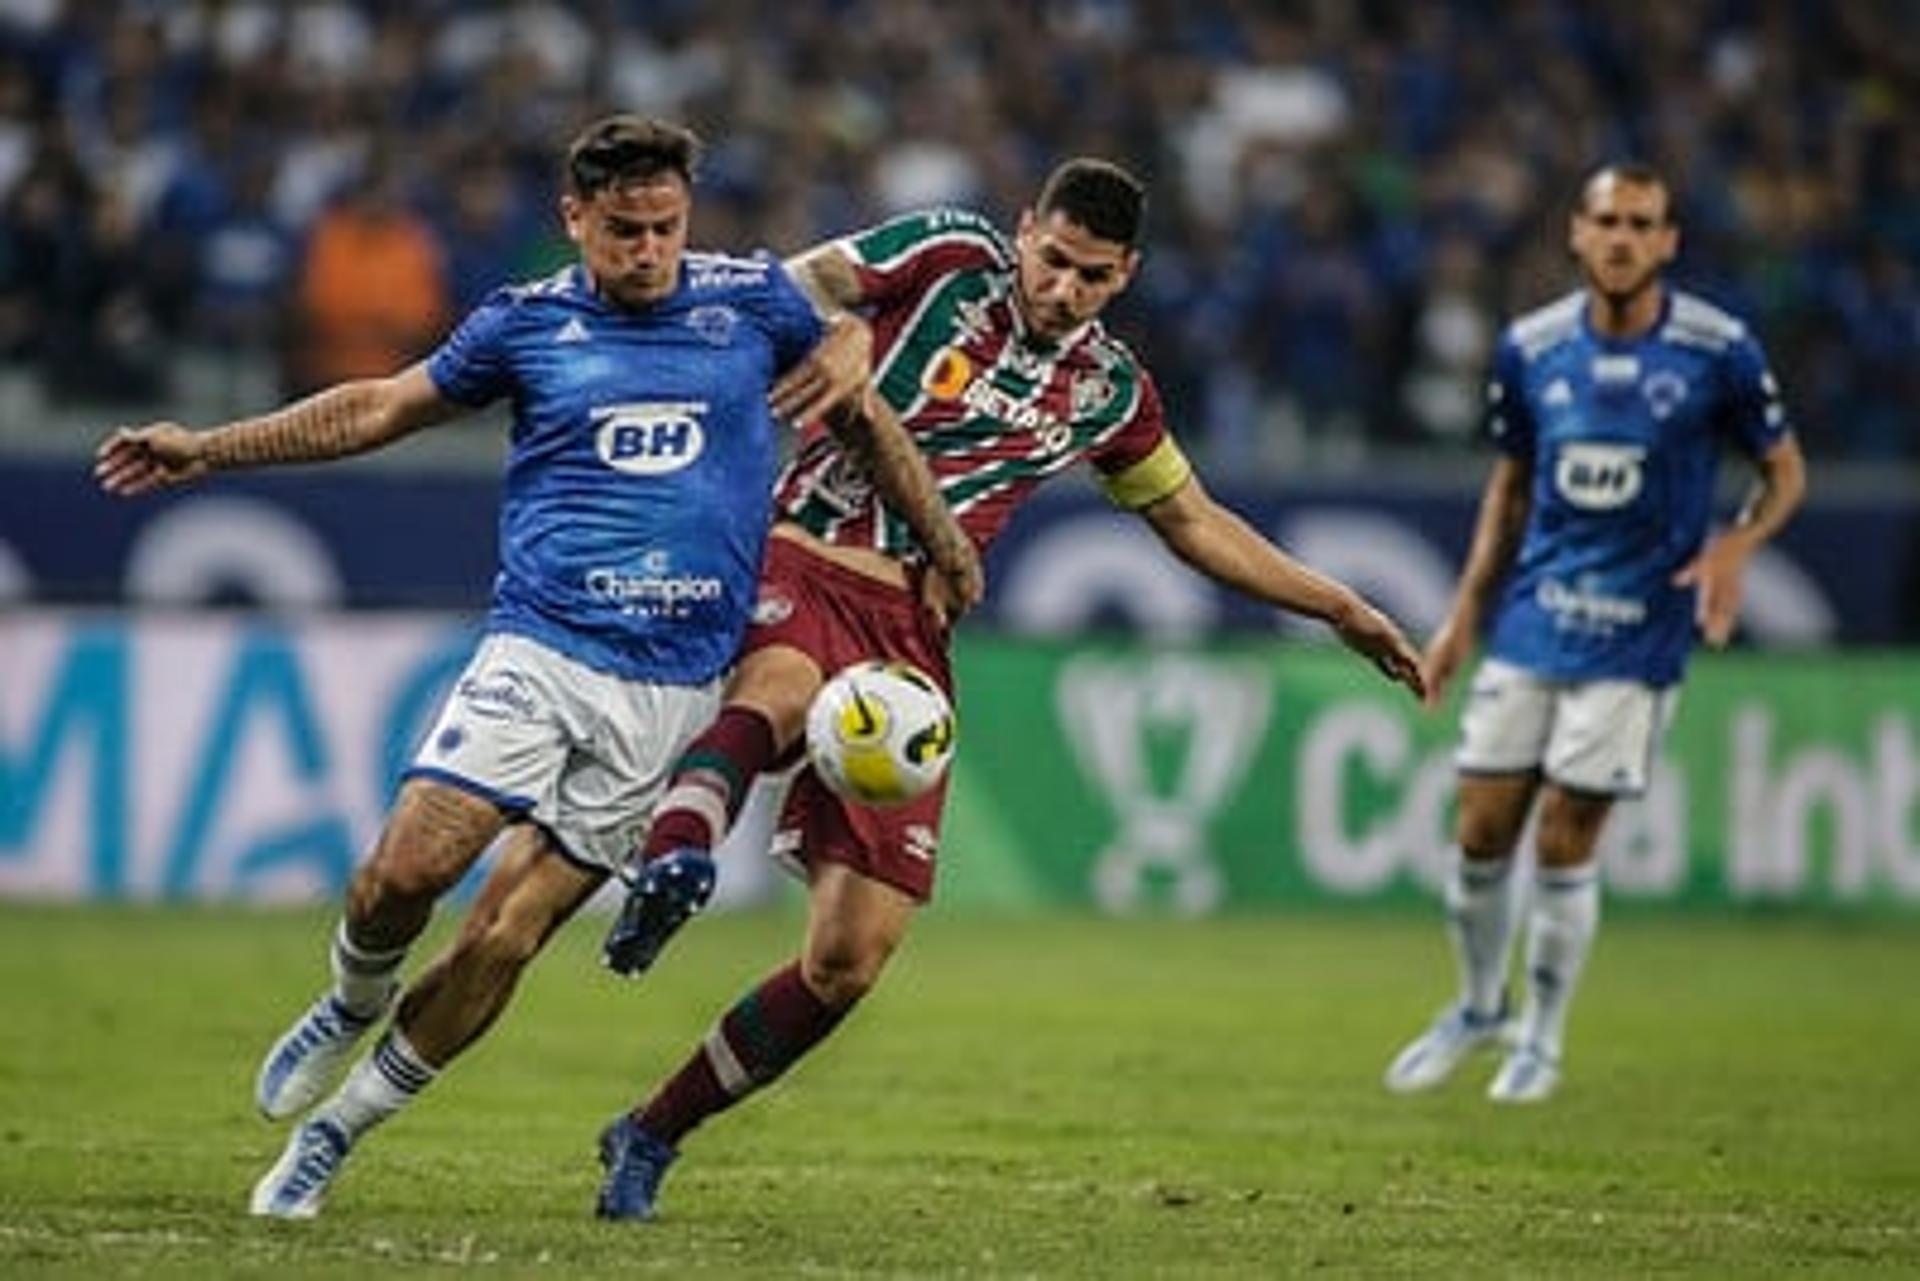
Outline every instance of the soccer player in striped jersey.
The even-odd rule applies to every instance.
[[[1429,702],[1438,701],[1485,631],[1488,644],[1463,712],[1459,767],[1458,860],[1445,894],[1462,983],[1459,997],[1388,1065],[1385,1086],[1401,1094],[1439,1086],[1468,1055],[1505,1039],[1512,1043],[1487,1092],[1495,1102],[1521,1104],[1546,1100],[1560,1081],[1564,1028],[1571,999],[1599,924],[1597,842],[1615,799],[1644,791],[1696,631],[1712,646],[1725,645],[1734,625],[1745,563],[1787,521],[1804,494],[1804,465],[1761,348],[1740,319],[1662,280],[1679,244],[1670,187],[1656,172],[1639,165],[1602,167],[1583,186],[1569,234],[1585,287],[1512,323],[1496,351],[1488,423],[1500,456],[1485,487],[1477,527],[1451,612],[1424,654]],[[1510,1028],[1505,990],[1516,915],[1512,855],[1529,816],[1537,811],[1536,864],[1525,951],[1526,1005]],[[1729,444],[1755,463],[1760,484],[1733,529],[1708,537],[1717,461]]]
[[[251,1194],[253,1214],[300,1219],[314,1215],[353,1146],[421,1093],[502,1012],[526,963],[629,854],[686,743],[712,719],[751,607],[768,527],[767,497],[778,465],[776,419],[836,411],[866,383],[869,335],[825,339],[817,310],[777,261],[686,250],[698,143],[691,133],[660,121],[615,115],[588,125],[568,149],[561,213],[580,260],[543,281],[497,290],[424,361],[388,378],[346,383],[273,413],[197,433],[170,423],[117,431],[100,448],[96,472],[107,491],[130,495],[195,480],[211,470],[325,460],[368,450],[501,399],[514,406],[500,529],[500,566],[485,635],[418,752],[371,857],[355,872],[330,954],[335,980],[267,1052],[256,1079],[255,1104],[271,1120],[291,1118],[315,1104]],[[897,421],[835,415],[837,428],[936,544],[958,553],[944,564],[962,605],[979,569]],[[455,941],[401,993],[399,968],[439,899],[507,828],[508,843]],[[393,1011],[384,1035],[323,1101],[360,1040]]]
[[[984,548],[1039,483],[1079,463],[1089,463],[1113,503],[1143,518],[1174,554],[1204,574],[1278,608],[1325,620],[1341,640],[1416,693],[1422,688],[1416,655],[1395,625],[1348,588],[1299,565],[1210,497],[1167,429],[1152,378],[1133,354],[1101,326],[1099,314],[1135,274],[1145,198],[1140,182],[1113,163],[1079,158],[1054,171],[1010,240],[978,214],[950,209],[914,214],[820,247],[798,258],[795,275],[824,308],[860,311],[874,329],[874,394],[904,420],[969,540]],[[941,579],[923,580],[927,553],[865,472],[826,432],[810,431],[777,485],[777,515],[754,621],[718,722],[687,751],[649,835],[630,898],[608,939],[606,961],[622,973],[645,969],[669,934],[701,903],[712,876],[710,852],[731,824],[751,781],[798,743],[809,703],[827,675],[857,659],[906,659],[951,690],[947,642]],[[826,1036],[872,986],[934,882],[945,784],[902,808],[880,811],[845,802],[805,769],[794,780],[775,834],[775,853],[805,869],[811,908],[800,953],[739,1000],[682,1068],[647,1101],[604,1131],[600,1214],[617,1219],[651,1216],[660,1179],[688,1130],[776,1077]]]

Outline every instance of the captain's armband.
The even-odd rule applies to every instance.
[[[1117,506],[1129,510],[1139,510],[1170,496],[1182,487],[1193,475],[1192,465],[1171,436],[1165,436],[1146,456],[1118,473],[1100,475],[1100,483],[1109,500]]]

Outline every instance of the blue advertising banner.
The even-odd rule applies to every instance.
[[[477,609],[486,599],[495,560],[496,483],[490,478],[342,468],[223,478],[196,489],[126,503],[100,496],[83,466],[0,462],[0,603],[105,604],[253,603],[302,607]],[[1061,635],[1096,628],[1136,632],[1162,639],[1194,639],[1222,629],[1265,630],[1286,622],[1208,583],[1167,556],[1144,523],[1116,513],[1084,485],[1056,485],[1016,518],[991,557],[990,594],[978,621],[1024,635]],[[1752,565],[1743,622],[1745,639],[1765,647],[1828,644],[1888,645],[1920,641],[1920,499],[1820,500],[1814,502]],[[1417,633],[1439,622],[1470,536],[1477,495],[1471,488],[1421,485],[1402,479],[1275,491],[1215,486],[1222,499],[1306,562],[1355,583]]]

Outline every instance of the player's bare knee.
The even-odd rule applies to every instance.
[[[1510,857],[1518,841],[1522,825],[1513,823],[1504,815],[1473,815],[1463,810],[1458,827],[1459,846],[1464,857],[1473,861],[1498,861]]]
[[[891,952],[891,946],[884,943],[847,939],[810,946],[802,961],[802,977],[808,988],[828,1006],[838,1009],[847,1008],[862,998],[876,983]]]

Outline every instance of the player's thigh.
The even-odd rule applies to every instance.
[[[528,905],[551,901],[560,923],[577,908],[562,884],[553,886],[551,892],[540,887],[543,881],[575,882],[586,887],[586,897],[604,881],[605,873],[566,862],[554,851],[549,837],[536,823],[524,822],[512,825],[501,840],[495,859],[460,928],[462,942],[486,933],[503,919],[511,902],[517,915],[526,916]],[[552,865],[558,864],[561,875],[556,876]]]
[[[390,889],[401,894],[438,893],[459,879],[501,831],[508,819],[495,804],[457,786],[416,776],[403,783],[366,872]]]
[[[1606,820],[1616,800],[1609,794],[1586,792],[1549,782],[1542,790],[1539,820],[1534,843],[1539,864],[1544,867],[1572,867],[1584,865],[1593,858]]]
[[[858,997],[872,986],[907,930],[918,903],[902,890],[861,874],[842,863],[823,862],[814,867],[809,886],[809,914],[802,963],[810,985],[831,1002],[842,1003]]]
[[[1542,769],[1548,780],[1574,792],[1616,797],[1640,795],[1649,785],[1653,763],[1677,702],[1677,687],[1657,688],[1631,680],[1596,680],[1570,685],[1560,694]]]
[[[540,828],[524,824],[527,835],[511,868],[496,869],[495,875],[503,880],[501,897],[483,935],[490,949],[520,962],[535,955],[555,932],[604,884],[608,874],[604,869],[584,866],[566,858]]]

